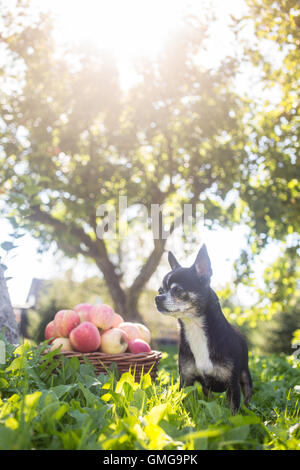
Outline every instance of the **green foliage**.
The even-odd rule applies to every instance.
[[[258,321],[257,328],[253,329],[250,334],[252,339],[252,342],[260,351],[270,353],[281,353],[292,354],[292,342],[298,327],[300,326],[300,311],[299,306],[297,308],[286,312],[277,313],[267,323],[264,321]]]
[[[257,68],[260,76],[262,91],[255,104],[251,104],[249,127],[251,134],[248,146],[250,162],[241,195],[252,213],[251,223],[256,235],[253,241],[257,247],[268,242],[268,237],[283,239],[289,234],[297,233],[299,229],[299,180],[299,142],[300,138],[299,115],[299,90],[300,70],[299,66],[300,56],[299,42],[300,38],[300,8],[298,0],[284,0],[280,2],[267,0],[247,0],[249,15],[242,20],[246,23],[252,22],[257,40],[255,46],[245,48],[245,60],[250,59]],[[270,98],[270,89],[273,93]]]
[[[225,396],[215,394],[212,399],[206,401],[198,384],[179,391],[179,386],[174,353],[165,353],[159,369],[157,382],[153,383],[147,373],[138,384],[131,373],[125,373],[120,377],[112,369],[108,376],[103,374],[96,376],[89,364],[80,365],[77,358],[67,359],[62,357],[60,369],[58,366],[60,359],[54,358],[54,353],[45,353],[46,344],[36,347],[25,344],[16,349],[7,343],[6,363],[0,366],[0,449],[103,449],[107,450],[150,449],[181,449],[185,450],[204,449],[299,449],[300,444],[299,423],[299,367],[293,362],[293,357],[263,356],[251,356],[250,365],[254,380],[255,391],[250,410],[243,408],[239,414],[232,416],[225,404]]]
[[[266,267],[263,273],[262,279],[256,279],[253,273],[254,268],[258,258],[263,256],[263,252],[250,261],[247,253],[237,263],[235,286],[228,285],[218,292],[223,310],[230,321],[243,328],[253,345],[266,352],[289,352],[293,333],[299,326],[300,317],[299,312],[299,291],[298,287],[299,269],[299,260],[296,247],[285,245],[281,251],[280,256],[271,264]],[[243,306],[235,294],[236,290],[242,284],[247,287],[249,294],[253,294],[253,302],[249,305]]]
[[[294,331],[293,336],[292,343],[293,345],[300,344],[300,329],[298,329]]]
[[[255,289],[259,295],[259,299],[253,309],[252,315],[253,325],[255,327],[255,319],[261,322],[268,320],[263,334],[262,328],[259,329],[261,341],[263,339],[263,350],[277,352],[288,352],[293,333],[300,325],[299,313],[300,307],[300,302],[298,285],[299,271],[299,259],[297,255],[297,250],[294,246],[285,249],[277,260],[272,265],[267,267],[264,273],[264,287]]]
[[[13,250],[18,247],[17,242],[20,239],[26,234],[22,233],[21,233],[19,228],[14,226],[14,218],[9,218],[9,220],[14,228],[13,232],[9,234],[8,239],[0,243],[0,261],[2,269],[5,272],[7,268],[7,264],[11,258]],[[11,278],[6,278],[7,281]]]

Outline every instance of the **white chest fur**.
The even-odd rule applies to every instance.
[[[191,319],[183,319],[184,326],[185,336],[188,343],[195,359],[195,363],[197,371],[201,375],[205,374],[209,375],[213,373],[214,366],[210,358],[208,346],[208,342],[203,325],[203,318],[196,318]]]

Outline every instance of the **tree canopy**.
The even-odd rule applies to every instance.
[[[69,256],[81,255],[93,259],[103,274],[117,309],[120,313],[128,312],[133,317],[137,315],[137,302],[140,292],[155,270],[164,251],[166,240],[160,237],[137,253],[139,268],[131,285],[125,286],[123,279],[127,266],[122,264],[124,253],[123,240],[106,240],[97,238],[97,207],[102,204],[111,204],[117,208],[119,195],[126,195],[129,206],[143,204],[150,210],[150,204],[196,203],[200,197],[205,204],[205,215],[207,219],[220,221],[224,215],[220,202],[240,177],[240,164],[245,157],[244,138],[239,125],[241,101],[232,88],[232,81],[237,65],[234,59],[226,58],[215,71],[197,63],[195,59],[205,40],[206,27],[198,18],[188,18],[182,28],[169,42],[156,60],[142,60],[137,63],[138,82],[127,91],[120,87],[117,68],[107,53],[88,47],[58,48],[53,39],[53,25],[48,16],[42,14],[36,22],[23,26],[16,33],[13,27],[19,19],[7,14],[2,39],[9,62],[14,63],[24,71],[15,91],[7,94],[1,104],[3,124],[1,175],[6,198],[18,221],[35,236],[40,238],[45,245],[53,241]],[[26,7],[19,11],[19,15],[26,16]],[[134,230],[135,220],[128,222]]]
[[[300,6],[297,0],[286,0],[281,2],[265,0],[247,0],[249,14],[242,21],[252,20],[257,41],[250,47],[245,48],[245,60],[251,60],[260,73],[260,79],[262,87],[259,106],[252,106],[252,120],[249,121],[251,138],[248,144],[249,164],[242,195],[252,213],[252,222],[256,235],[261,237],[261,244],[265,244],[268,236],[274,239],[284,239],[289,234],[296,234],[299,229],[299,152],[300,130],[299,124],[300,40]],[[269,92],[273,92],[264,97],[264,91]]]

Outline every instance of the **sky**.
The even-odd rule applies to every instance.
[[[167,0],[71,0],[43,0],[43,5],[47,3],[57,16],[56,25],[57,41],[69,41],[75,43],[82,41],[89,41],[100,47],[105,47],[113,52],[118,62],[123,85],[128,88],[135,80],[132,62],[138,55],[153,56],[159,52],[161,46],[178,23],[183,12],[190,6],[196,14],[201,15],[203,3],[212,4],[218,18],[212,33],[209,51],[203,59],[209,65],[216,63],[225,55],[233,52],[232,33],[228,30],[229,14],[239,16],[246,12],[245,0],[213,0],[209,1]],[[88,265],[81,260],[75,262],[56,255],[53,249],[43,254],[38,254],[38,242],[28,234],[18,241],[18,246],[7,260],[8,269],[6,275],[13,278],[7,282],[13,305],[24,304],[33,277],[47,279],[59,276],[65,270],[73,266],[75,278],[79,280],[91,275],[98,275],[98,271],[94,266]],[[216,288],[231,280],[233,275],[233,262],[238,257],[240,250],[246,246],[246,238],[247,228],[241,226],[232,230],[222,229],[211,231],[205,230],[198,240],[206,243],[210,255],[214,273],[212,284]],[[274,245],[269,248],[256,267],[257,275],[261,276],[264,266],[279,254],[279,247]],[[238,87],[240,92],[253,89],[250,85],[251,75],[248,71],[239,77]],[[159,277],[163,275],[167,269],[166,254],[161,265],[149,286],[155,288],[159,285]],[[6,240],[12,230],[7,221],[0,218],[0,242]],[[247,292],[241,291],[242,300],[248,303],[252,300]],[[191,265],[196,253],[186,259],[182,264]],[[184,255],[182,250],[177,255],[179,262]],[[244,34],[251,36],[251,30]],[[36,0],[38,6],[40,1]]]

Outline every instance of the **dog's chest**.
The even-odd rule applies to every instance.
[[[185,338],[194,357],[195,362],[194,367],[196,368],[196,372],[202,375],[208,375],[213,373],[214,366],[210,358],[208,343],[208,339],[203,326],[203,321],[200,317],[199,319],[186,320],[182,323],[184,323],[184,330]]]

